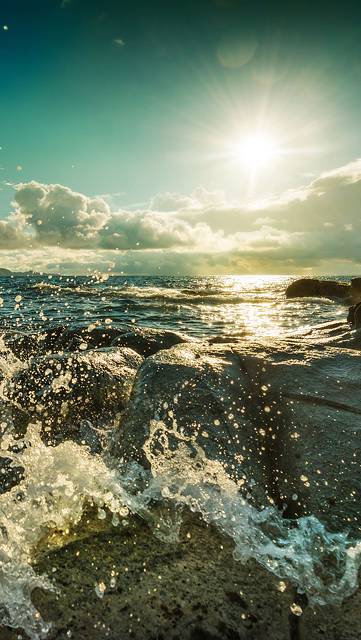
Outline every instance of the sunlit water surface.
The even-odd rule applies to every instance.
[[[344,304],[325,299],[314,298],[288,300],[285,295],[286,286],[295,278],[291,276],[177,277],[127,277],[123,276],[77,277],[36,275],[0,279],[0,326],[24,330],[61,324],[68,325],[110,321],[116,325],[133,324],[179,330],[198,337],[219,334],[246,334],[260,336],[278,336],[306,329],[316,324],[342,318],[346,315],[346,308]],[[337,278],[346,281],[349,277]]]

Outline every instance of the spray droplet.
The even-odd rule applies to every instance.
[[[292,613],[296,616],[301,616],[303,612],[302,608],[297,604],[296,603],[292,603],[290,606],[290,609]]]
[[[102,581],[101,581],[95,585],[95,591],[98,597],[101,599],[104,597],[105,589],[106,591],[106,586],[104,582]]]

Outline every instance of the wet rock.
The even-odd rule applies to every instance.
[[[136,372],[142,361],[142,357],[132,350],[125,348],[105,348],[69,354],[47,356],[34,359],[28,367],[17,373],[8,385],[7,393],[12,405],[18,431],[21,423],[25,429],[27,422],[38,420],[42,425],[42,434],[45,441],[51,444],[70,438],[85,442],[94,450],[98,450],[100,436],[95,429],[107,428],[123,411],[129,398]],[[20,421],[19,409],[22,415]]]
[[[351,306],[348,313],[347,320],[351,326],[352,329],[360,329],[361,327],[361,301],[356,304]]]
[[[46,592],[38,589],[33,592],[32,600],[44,619],[52,623],[46,640],[99,640],[99,632],[110,640],[133,637],[137,640],[181,639],[190,640],[201,637],[223,639],[262,640],[298,640],[303,637],[312,640],[359,640],[360,630],[361,590],[357,592],[340,606],[304,606],[303,599],[288,582],[283,582],[252,560],[245,563],[234,561],[234,543],[212,526],[208,526],[194,515],[185,510],[178,542],[160,541],[142,519],[131,517],[127,526],[111,527],[107,521],[101,530],[99,519],[96,525],[87,518],[82,528],[71,534],[68,543],[64,535],[62,548],[43,548],[37,557],[36,573],[49,574],[58,591]],[[21,630],[0,626],[0,640],[27,640],[26,634]],[[299,601],[302,611],[296,618],[290,615]],[[98,584],[102,582],[103,597],[99,596]]]
[[[52,579],[60,591],[48,594],[37,589],[33,596],[34,603],[45,619],[53,623],[46,640],[66,640],[70,637],[79,640],[97,640],[101,637],[117,640],[133,637],[137,640],[176,639],[194,640],[202,638],[221,640],[263,640],[267,637],[277,640],[287,640],[289,627],[288,615],[292,597],[291,588],[282,593],[278,589],[279,580],[252,561],[244,565],[233,559],[233,542],[220,535],[217,530],[201,522],[196,515],[185,512],[179,542],[159,541],[143,520],[132,518],[127,527],[116,528],[79,538],[62,549],[54,550],[39,558],[37,570],[41,574],[52,569]],[[16,640],[19,632],[0,628],[0,637],[5,640]],[[238,599],[230,598],[228,594],[235,591],[247,599],[247,608],[241,607]],[[104,595],[100,598],[95,591],[98,582],[103,582]]]
[[[19,358],[23,361],[27,361],[33,357],[52,354],[77,351],[85,349],[89,349],[109,347],[114,339],[118,335],[119,330],[110,327],[86,325],[88,326],[73,328],[73,329],[61,326],[57,327],[41,332],[30,333],[10,332],[4,334],[4,341],[7,347]]]
[[[12,461],[8,458],[0,457],[0,494],[5,492],[9,490],[13,487],[19,484],[23,477],[23,468],[17,466],[13,466]]]
[[[254,420],[254,396],[251,378],[241,357],[228,345],[186,344],[162,351],[146,359],[138,372],[114,453],[125,460],[136,459],[146,465],[150,463],[155,473],[159,473],[168,465],[186,464],[193,460],[195,466],[203,464],[201,457],[204,451],[206,459],[222,463],[229,476],[239,483],[241,489],[261,505],[268,504],[264,478],[265,466],[261,449],[264,443],[259,431],[262,425],[262,419]],[[173,452],[188,456],[183,462],[172,458]]]
[[[271,416],[276,411],[275,420],[278,425],[278,435],[284,439],[284,449],[291,464],[277,478],[280,493],[292,499],[293,495],[303,514],[314,514],[327,524],[330,529],[350,530],[359,535],[361,528],[361,517],[359,507],[359,497],[361,493],[361,444],[359,435],[361,431],[361,359],[358,351],[330,345],[307,345],[306,341],[297,347],[293,344],[284,344],[283,351],[270,352],[263,360],[260,383],[270,385],[275,403],[271,408]]]
[[[286,298],[309,297],[343,298],[348,298],[351,294],[351,286],[346,283],[341,283],[337,281],[326,280],[322,280],[311,278],[304,278],[292,282],[286,289]]]
[[[69,328],[60,326],[46,331],[32,334],[13,332],[4,335],[5,343],[17,357],[24,361],[28,360],[32,357],[54,353],[72,352],[84,349],[96,349],[114,346],[128,347],[145,357],[153,354],[162,349],[165,349],[180,343],[192,340],[178,332],[142,327],[120,327],[91,324],[79,327]]]
[[[17,358],[21,361],[28,361],[30,357],[40,351],[39,347],[40,341],[40,334],[35,333],[35,334],[13,331],[11,331],[2,333],[2,338],[5,346]]]
[[[334,343],[335,345],[347,344],[351,349],[354,342],[354,347],[357,348],[357,341],[354,340],[355,336],[351,332],[349,322],[347,320],[337,320],[316,325],[308,328],[301,336],[301,341],[306,337],[308,345],[314,343],[317,345]],[[298,347],[300,340],[295,337],[294,340]]]
[[[180,333],[161,329],[156,329],[144,327],[141,328],[135,327],[129,330],[125,330],[118,335],[112,342],[113,346],[126,346],[132,348],[144,357],[148,357],[156,353],[161,350],[168,349],[178,344],[182,343],[193,342],[194,340]]]
[[[356,277],[358,278],[353,278],[351,281],[351,294],[352,300],[354,303],[361,302],[361,277]]]
[[[171,458],[175,451],[199,462],[200,450],[208,460],[221,462],[228,475],[240,484],[240,489],[260,508],[272,501],[290,518],[313,514],[332,529],[347,529],[357,533],[361,530],[359,499],[361,492],[361,411],[359,399],[361,395],[361,362],[358,350],[339,347],[335,344],[317,344],[304,338],[296,340],[279,340],[272,343],[249,343],[230,345],[179,345],[148,358],[138,372],[115,450],[116,455],[126,460],[133,458],[151,467],[155,474],[183,461]]]

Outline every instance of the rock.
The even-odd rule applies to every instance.
[[[81,530],[77,539],[61,549],[47,550],[38,560],[37,572],[44,574],[52,570],[51,578],[58,590],[52,593],[36,590],[33,595],[33,602],[44,618],[53,623],[46,640],[66,640],[70,637],[79,640],[98,640],[103,637],[112,640],[134,638],[138,640],[180,640],[261,640],[268,637],[274,640],[283,640],[289,637],[289,610],[293,597],[293,591],[289,584],[284,592],[279,591],[279,580],[253,561],[243,564],[234,560],[232,541],[220,535],[214,527],[207,526],[193,514],[185,512],[178,542],[160,541],[142,519],[132,517],[128,526],[112,527],[85,536]],[[26,635],[0,626],[1,640],[16,640]],[[96,594],[96,585],[102,581],[105,587],[103,598]],[[229,597],[235,592],[244,596]]]
[[[352,329],[360,329],[361,327],[361,302],[351,306],[348,313],[347,320],[350,324]]]
[[[13,487],[19,484],[19,483],[23,478],[23,473],[24,469],[19,466],[13,466],[12,461],[8,458],[0,457],[0,494],[9,491]]]
[[[258,367],[259,377],[257,385],[269,385],[271,414],[277,424],[276,437],[283,439],[284,453],[289,461],[287,466],[282,458],[276,463],[279,495],[287,496],[287,504],[293,495],[300,514],[307,515],[314,514],[331,529],[350,530],[359,537],[361,529],[361,516],[359,508],[359,497],[361,493],[361,444],[359,435],[361,430],[361,411],[359,398],[361,394],[361,359],[358,351],[325,344],[307,344],[306,340],[297,346],[293,343],[283,344],[282,350],[269,348],[262,358],[262,367]]]
[[[361,488],[360,462],[361,448],[359,437],[361,426],[361,411],[359,401],[361,389],[361,365],[359,352],[348,345],[324,344],[309,344],[305,341],[297,347],[289,343],[289,351],[271,353],[264,361],[261,381],[270,385],[277,399],[276,405],[281,413],[279,417],[279,432],[286,439],[285,448],[292,463],[278,479],[280,493],[295,494],[300,513],[304,515],[314,514],[330,529],[350,531],[359,537],[361,526],[361,518],[358,505]]]
[[[17,332],[15,331],[10,331],[8,332],[4,332],[1,336],[7,349],[11,351],[16,358],[23,362],[28,361],[32,356],[41,354],[42,353],[46,353],[47,350],[42,348],[45,334]]]
[[[119,334],[119,330],[112,327],[92,326],[90,331],[87,326],[78,327],[71,329],[61,326],[41,332],[33,333],[10,332],[4,334],[3,338],[6,345],[15,355],[23,361],[27,361],[32,357],[43,355],[77,351],[85,349],[89,349],[109,347],[114,339]]]
[[[133,349],[146,358],[156,353],[161,350],[168,349],[178,344],[192,341],[192,339],[180,333],[161,329],[156,329],[145,327],[135,327],[128,330],[124,330],[116,337],[112,343],[113,346],[126,346]]]
[[[204,464],[200,451],[208,461],[220,461],[228,473],[259,508],[273,501],[289,517],[313,514],[331,528],[350,529],[358,534],[361,529],[359,498],[361,491],[361,442],[359,436],[361,429],[361,362],[358,350],[338,347],[333,344],[318,344],[304,340],[280,340],[273,343],[248,343],[232,345],[179,345],[148,358],[139,369],[115,450],[115,454],[126,460],[135,459],[151,467],[155,475],[179,464]]]
[[[19,429],[19,409],[26,418],[25,425],[30,421],[39,420],[42,425],[42,434],[45,441],[51,444],[70,438],[80,441],[85,441],[93,450],[98,448],[97,442],[99,438],[94,429],[106,427],[124,410],[129,397],[136,372],[142,361],[142,357],[130,349],[114,347],[69,354],[47,356],[34,359],[29,366],[16,374],[8,386],[7,392],[17,420],[17,429]]]
[[[312,278],[307,278],[294,281],[286,289],[286,298],[309,297],[343,298],[349,297],[351,293],[351,286],[346,283],[341,283],[337,281],[325,280],[320,280]]]
[[[169,464],[175,466],[179,462],[174,458],[169,461],[169,451],[183,451],[186,446],[187,458],[179,464],[204,464],[197,452],[202,451],[208,460],[222,463],[229,476],[239,483],[241,490],[256,501],[261,507],[273,500],[280,501],[270,471],[270,456],[273,463],[280,440],[270,442],[268,435],[263,431],[265,412],[258,404],[262,390],[253,384],[254,360],[235,353],[231,345],[210,345],[188,344],[176,346],[146,359],[137,375],[115,451],[116,455],[126,460],[135,459],[146,465],[150,463],[155,473],[162,472]],[[269,449],[265,452],[265,442],[269,442]]]
[[[357,592],[340,606],[305,606],[302,598],[287,581],[282,581],[252,560],[245,563],[234,560],[234,543],[212,526],[208,526],[189,511],[185,511],[178,542],[160,541],[141,518],[131,517],[127,526],[113,528],[108,521],[87,522],[68,538],[62,534],[63,544],[59,549],[52,545],[37,552],[36,572],[50,575],[57,590],[52,592],[36,589],[31,596],[34,604],[44,619],[52,624],[46,640],[100,640],[99,628],[109,640],[132,637],[138,640],[180,639],[191,640],[281,640],[306,638],[310,640],[360,640],[361,590]],[[0,626],[0,640],[25,640],[28,636],[21,630]],[[293,616],[290,609],[296,601],[302,604],[302,615]],[[105,590],[102,598],[95,589],[101,581]]]
[[[352,300],[354,303],[361,302],[361,277],[356,277],[358,278],[353,278],[351,281],[351,294]]]
[[[84,349],[96,349],[113,346],[121,346],[128,347],[145,357],[153,354],[162,349],[166,349],[179,343],[190,341],[191,339],[179,333],[165,330],[142,327],[124,327],[93,325],[69,328],[60,326],[46,331],[33,334],[10,332],[3,335],[5,343],[17,357],[24,361],[34,356],[55,353],[72,352]]]

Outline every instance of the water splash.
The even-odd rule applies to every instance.
[[[350,541],[345,533],[332,534],[314,517],[302,518],[296,522],[288,521],[273,507],[259,511],[240,495],[238,485],[229,479],[220,463],[207,460],[200,447],[191,459],[187,447],[180,442],[178,449],[160,458],[149,449],[151,468],[149,473],[134,463],[125,469],[108,466],[102,457],[91,455],[86,447],[67,441],[55,447],[46,447],[40,439],[39,425],[30,425],[22,448],[15,453],[11,452],[13,442],[10,434],[3,441],[2,446],[12,458],[14,464],[24,467],[24,478],[20,484],[0,497],[1,534],[0,539],[0,614],[2,624],[23,628],[32,640],[38,640],[46,636],[49,626],[44,623],[31,601],[31,593],[35,587],[50,589],[56,588],[46,576],[38,576],[32,567],[37,550],[52,535],[60,539],[81,521],[82,516],[89,507],[99,509],[102,518],[105,510],[117,516],[114,522],[131,514],[138,514],[148,522],[155,535],[176,542],[182,508],[186,507],[202,516],[205,522],[212,524],[234,541],[234,558],[242,562],[252,558],[280,578],[290,581],[303,593],[307,594],[311,603],[340,603],[358,587],[357,576],[361,561],[361,542]],[[168,522],[157,518],[152,506],[165,503],[173,506],[177,517]],[[158,423],[154,423],[153,433],[163,427]]]

